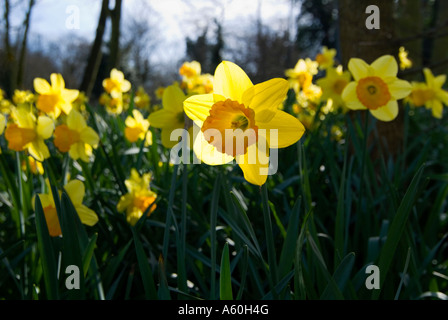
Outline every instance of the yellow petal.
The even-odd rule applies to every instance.
[[[182,90],[177,86],[176,85],[172,85],[167,87],[164,91],[162,99],[162,104],[164,109],[171,111],[175,113],[182,112],[183,110],[183,103],[186,97]]]
[[[79,143],[74,143],[70,146],[69,153],[70,157],[75,160],[81,159],[82,160],[86,162],[88,162],[88,160],[86,152],[85,143],[81,142],[77,142]]]
[[[166,148],[171,148],[175,146],[178,142],[177,140],[171,140],[171,135],[174,130],[179,129],[184,127],[165,127],[167,128],[163,128],[161,132],[161,139],[162,145]]]
[[[125,120],[125,125],[128,127],[134,127],[138,124],[137,123],[136,119],[130,116],[127,116]]]
[[[200,95],[194,95],[186,99],[183,104],[185,113],[190,119],[194,121],[197,126],[202,127],[202,124],[209,115],[210,110],[216,101],[216,97],[212,94],[202,94]]]
[[[36,160],[41,162],[50,157],[49,149],[48,148],[42,139],[36,139],[35,141],[31,142],[28,146],[28,151],[32,157],[34,157]]]
[[[438,100],[433,100],[432,109],[432,114],[434,117],[438,119],[442,119],[443,111],[443,107],[442,103]]]
[[[251,87],[243,93],[243,104],[247,107],[249,107],[255,111],[256,121],[269,122],[274,116],[278,108],[284,100],[289,89],[289,84],[287,80],[278,78],[274,78]]]
[[[433,88],[434,86],[434,76],[430,69],[428,68],[424,68],[423,71],[425,78],[426,81],[429,87]]]
[[[110,73],[110,77],[111,79],[116,80],[120,82],[124,80],[124,76],[123,72],[120,71],[115,68],[113,68]]]
[[[51,91],[51,87],[49,83],[44,79],[40,78],[35,78],[33,82],[34,88],[35,91],[40,94],[46,94],[50,92]]]
[[[80,138],[83,142],[88,144],[96,148],[99,142],[99,137],[97,133],[91,128],[89,127],[85,127],[80,133]]]
[[[193,143],[193,149],[197,158],[203,162],[209,165],[221,165],[226,164],[232,161],[234,157],[224,153],[219,152],[214,146],[208,143],[205,139],[202,131],[196,126],[193,131],[194,138]]]
[[[444,74],[442,75],[440,75],[434,78],[434,84],[436,88],[441,88],[446,81],[446,75]]]
[[[79,132],[83,129],[87,127],[87,125],[85,120],[81,113],[74,109],[72,109],[67,118],[67,126],[71,129]]]
[[[173,127],[173,124],[179,124],[179,120],[177,118],[177,114],[168,110],[163,109],[157,111],[150,114],[149,119],[150,122],[153,127],[158,128],[168,128]]]
[[[51,84],[53,90],[57,91],[62,92],[65,87],[65,83],[63,78],[61,74],[52,73],[50,76]]]
[[[348,64],[348,68],[352,75],[355,80],[357,81],[362,78],[367,76],[369,72],[369,66],[364,60],[357,58],[351,58]]]
[[[39,136],[43,139],[49,139],[52,135],[55,128],[54,123],[52,119],[46,116],[39,116],[37,122],[37,132]]]
[[[242,97],[244,92],[248,89],[253,86],[252,82],[244,71],[240,67],[233,63],[228,61],[222,61],[218,66],[215,71],[213,89],[215,93],[230,99],[243,103]]]
[[[66,103],[71,103],[78,98],[79,94],[79,92],[78,90],[70,89],[64,89],[63,91],[62,89],[61,95],[64,101],[68,102]]]
[[[412,85],[407,81],[399,79],[395,79],[392,83],[388,83],[388,86],[390,93],[394,100],[397,100],[402,99],[406,97],[411,93],[412,89]]]
[[[95,212],[84,205],[77,205],[79,206],[75,206],[75,208],[82,223],[88,226],[92,226],[96,224],[98,221],[98,217],[96,213]]]
[[[388,122],[393,120],[397,117],[398,113],[399,110],[397,101],[393,100],[390,100],[388,104],[375,110],[370,110],[371,114],[376,118],[382,121]]]
[[[357,84],[356,82],[350,82],[344,89],[341,96],[344,101],[349,109],[356,110],[363,110],[367,109],[359,100],[357,96],[356,90]]]
[[[121,84],[121,89],[123,93],[128,92],[131,88],[131,83],[127,80],[123,80]]]
[[[247,152],[243,155],[236,157],[236,161],[242,170],[245,178],[249,183],[260,186],[266,182],[268,174],[269,160],[269,156],[268,151],[261,141],[259,140],[260,143],[252,144],[247,148]]]
[[[74,206],[81,204],[82,204],[83,199],[85,194],[85,187],[83,183],[79,180],[70,180],[64,187],[64,188],[68,195]]]
[[[439,99],[443,102],[442,103],[448,106],[448,92],[443,90],[439,90],[436,94],[438,99]]]
[[[295,117],[285,112],[278,110],[274,117],[270,121],[266,123],[261,122],[257,122],[257,124],[259,129],[258,133],[264,136],[269,145],[270,148],[284,148],[289,146],[297,142],[301,138],[305,131],[305,128],[301,122]],[[266,130],[266,134],[263,134],[262,128]]]
[[[397,75],[398,71],[398,65],[394,57],[390,55],[384,55],[375,60],[371,65],[375,72],[375,75],[381,77],[394,77]]]

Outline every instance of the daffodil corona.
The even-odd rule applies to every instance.
[[[212,165],[226,164],[235,159],[242,170],[247,181],[256,185],[263,185],[267,179],[269,162],[269,148],[284,148],[298,141],[304,133],[305,129],[298,119],[278,109],[285,99],[289,86],[286,80],[278,78],[269,80],[254,86],[246,73],[238,66],[232,62],[224,61],[217,67],[214,77],[214,92],[209,94],[194,95],[186,99],[184,103],[184,109],[187,115],[200,129],[194,139],[194,151],[197,157],[207,164]]]
[[[356,110],[364,110],[368,109],[373,116],[382,121],[391,121],[397,117],[399,110],[397,100],[405,98],[411,91],[411,85],[406,81],[397,79],[398,65],[394,57],[386,55],[377,59],[370,65],[361,59],[355,58],[350,59],[348,67],[355,81],[350,82],[344,89],[342,93],[342,97],[349,109]]]

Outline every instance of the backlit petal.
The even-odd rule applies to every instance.
[[[236,157],[236,161],[242,170],[244,175],[244,178],[250,183],[261,186],[266,182],[268,174],[269,162],[269,156],[268,151],[265,147],[262,147],[262,142],[259,139],[259,143],[253,144],[247,148],[247,152],[243,155]],[[259,148],[260,145],[262,148]]]
[[[203,162],[209,165],[220,165],[225,164],[231,162],[234,158],[228,154],[222,153],[216,149],[217,148],[210,144],[205,139],[202,131],[197,127],[194,131],[193,130],[194,134],[193,149],[197,158]]]
[[[84,142],[94,147],[95,147],[98,145],[99,141],[99,137],[97,133],[91,128],[89,127],[87,127],[81,131],[80,134],[80,139]]]
[[[178,86],[174,85],[172,85],[167,87],[164,91],[163,95],[162,100],[163,109],[171,111],[176,113],[184,111],[183,110],[183,103],[186,97],[182,90]]]
[[[85,120],[81,113],[74,109],[72,109],[67,118],[67,126],[71,129],[79,132],[83,129],[87,127],[86,121]]]
[[[53,90],[57,91],[62,92],[65,87],[65,82],[61,74],[52,73],[50,76],[51,84]]]
[[[194,121],[196,125],[202,127],[202,124],[209,115],[210,110],[215,102],[215,98],[213,94],[202,94],[200,95],[194,95],[188,98],[184,102],[184,110],[187,116]]]
[[[178,122],[177,118],[177,114],[168,110],[163,109],[157,111],[150,114],[149,119],[150,122],[152,127],[159,128],[167,128],[172,127],[174,122],[174,124]]]
[[[251,87],[243,93],[243,104],[247,107],[249,107],[255,111],[255,120],[257,121],[267,122],[271,120],[284,100],[289,89],[289,84],[287,80],[279,78],[274,78]]]
[[[257,122],[258,128],[258,133],[263,136],[265,136],[265,138],[268,143],[270,148],[284,148],[289,146],[297,142],[301,138],[305,131],[305,128],[299,120],[295,117],[285,112],[278,110],[274,117],[268,122]],[[266,130],[265,135],[261,128]]]
[[[248,89],[253,86],[252,82],[244,71],[240,67],[233,63],[228,61],[222,61],[218,66],[215,71],[214,78],[214,82],[213,87],[214,93],[221,95],[232,100],[235,100],[243,104],[243,93]]]
[[[98,221],[98,217],[96,213],[95,212],[84,205],[77,205],[79,206],[75,206],[75,208],[80,219],[82,223],[88,226],[92,226],[96,224]]]

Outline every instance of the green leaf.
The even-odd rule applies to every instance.
[[[83,259],[83,268],[84,276],[86,277],[88,271],[91,263],[96,242],[98,235],[96,232],[89,241],[89,242],[84,252]]]
[[[381,273],[380,282],[380,289],[373,291],[372,296],[373,299],[378,299],[386,279],[391,263],[395,256],[395,252],[404,230],[410,213],[417,195],[418,190],[425,165],[422,165],[416,173],[402,200],[395,216],[388,229],[387,238],[380,254],[378,266]]]
[[[79,270],[83,270],[83,261],[76,225],[76,219],[79,219],[76,211],[72,204],[70,198],[64,190],[61,197],[61,211],[60,215],[61,217],[60,222],[63,238],[63,249],[62,253],[63,269],[63,274],[66,267],[72,265],[76,266]],[[77,300],[85,298],[85,293],[84,272],[79,272],[80,277],[79,281],[80,285],[80,290],[76,289],[68,290],[68,298]]]
[[[233,300],[232,288],[231,283],[231,272],[230,265],[229,250],[228,243],[226,242],[222,253],[220,273],[220,300]]]
[[[35,196],[35,209],[36,223],[37,241],[38,249],[41,257],[42,267],[44,277],[44,281],[48,299],[53,300],[59,298],[57,264],[51,239],[46,222],[44,213],[39,196]]]
[[[158,298],[161,300],[171,300],[170,292],[169,291],[168,284],[166,276],[164,260],[162,256],[160,254],[158,263],[159,263],[158,267],[159,283]]]

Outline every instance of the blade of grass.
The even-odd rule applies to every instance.
[[[339,265],[335,271],[332,278],[342,293],[349,279],[355,260],[355,253],[350,253],[344,257]],[[321,299],[326,300],[335,298],[334,294],[330,285],[328,284],[321,296]]]
[[[138,263],[142,279],[146,299],[157,299],[157,293],[155,285],[152,271],[148,261],[138,234],[136,230],[132,227],[132,232],[135,246]]]
[[[398,300],[398,299],[400,295],[401,289],[404,283],[406,276],[407,270],[409,265],[411,254],[412,252],[410,246],[408,249],[407,257],[405,263],[404,269],[402,274],[401,277],[400,283],[395,296],[394,300]]]
[[[164,261],[163,257],[160,254],[159,258],[158,273],[159,279],[159,283],[158,298],[161,300],[171,300],[170,292],[169,291],[168,284],[166,276]]]
[[[221,259],[220,276],[220,300],[233,300],[232,288],[231,283],[231,272],[230,265],[229,250],[228,243],[226,242],[223,250]]]
[[[217,246],[216,233],[217,217],[219,200],[221,181],[221,174],[218,174],[214,184],[211,202],[210,217],[210,235],[211,257],[211,262],[210,295],[210,300],[215,300],[216,288],[216,254]]]
[[[247,276],[248,266],[249,253],[247,245],[244,245],[243,248],[243,254],[242,267],[241,265],[242,271],[240,285],[240,287],[237,294],[236,300],[241,300],[244,290]]]

